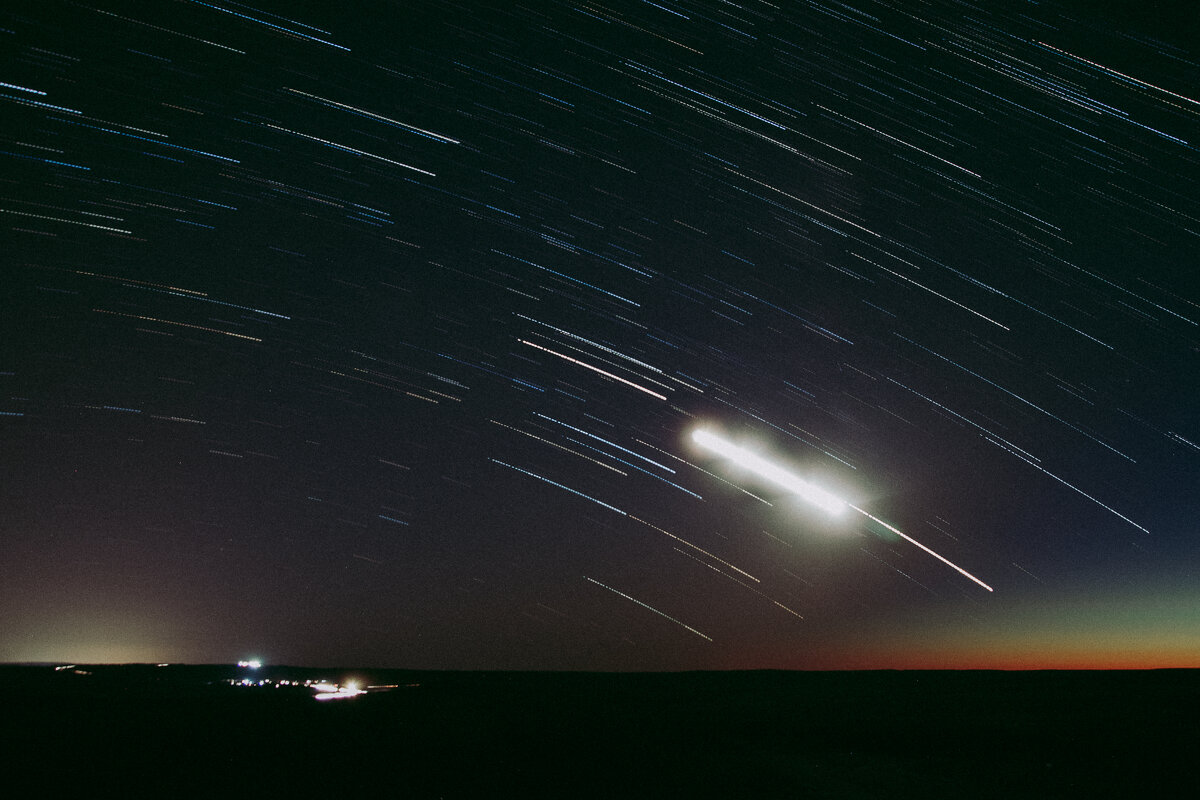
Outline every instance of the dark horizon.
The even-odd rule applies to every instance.
[[[1057,673],[1078,672],[1175,672],[1200,671],[1198,667],[1144,667],[1140,668],[1110,667],[983,667],[961,668],[935,667],[866,667],[842,669],[826,668],[734,668],[719,670],[680,669],[652,670],[600,670],[578,669],[551,670],[509,669],[482,670],[436,669],[420,669],[401,666],[350,665],[263,664],[261,669],[349,672],[359,671],[429,673],[491,673],[607,675],[660,675],[702,673],[742,673],[765,672],[793,673],[920,672],[1053,672]],[[236,668],[236,663],[214,662],[205,663],[143,662],[118,662],[104,663],[73,661],[51,662],[0,662],[0,667],[54,668],[66,666],[75,667],[142,667],[159,668],[182,667],[207,668]]]
[[[376,798],[384,786],[394,797],[441,798],[493,796],[552,797],[812,797],[857,799],[890,796],[973,798],[1136,796],[1150,785],[1159,793],[1182,795],[1195,784],[1193,732],[1200,694],[1194,671],[1100,672],[899,671],[841,672],[535,673],[285,670],[246,681],[231,667],[161,669],[148,666],[98,668],[86,676],[34,668],[3,668],[5,720],[0,734],[14,779],[54,791],[88,794],[98,785],[123,787],[141,794],[187,790],[207,796],[292,794]]]

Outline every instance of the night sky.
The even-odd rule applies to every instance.
[[[177,3],[24,3],[0,13],[0,661],[235,662],[463,669],[638,670],[1200,666],[1200,280],[1200,60],[1188,31],[1196,11],[982,0],[476,2]],[[751,448],[903,533],[987,584],[983,587],[857,510],[834,517],[691,442],[699,427]]]

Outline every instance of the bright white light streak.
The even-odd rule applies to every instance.
[[[556,345],[579,353],[593,357],[604,363],[620,368],[630,369],[614,361],[591,353],[584,349],[564,342],[555,342]],[[638,375],[640,379],[648,383],[666,390],[671,390],[675,388],[667,384],[644,375]],[[552,343],[555,340],[551,339]]]
[[[583,576],[589,581],[618,595],[679,625],[687,630],[712,643],[713,640],[708,636],[678,620],[648,605],[647,604],[589,577]]]
[[[638,384],[569,356],[525,340],[517,340],[521,343],[533,347],[600,374],[636,389],[663,401],[669,399],[664,395],[660,394]]]
[[[588,344],[612,355],[622,358],[661,375],[666,375],[661,369],[613,349],[578,335],[533,318],[514,312],[515,316],[538,324],[574,339]]]
[[[995,591],[991,587],[965,570],[913,539],[896,528],[864,510],[851,505],[849,507],[877,523],[946,564],[961,574],[990,592]]]
[[[708,431],[700,429],[693,432],[693,440],[702,446],[724,457],[766,479],[796,494],[832,514],[837,514],[849,508],[863,515],[931,555],[990,592],[994,591],[991,587],[968,572],[883,520],[827,492],[804,481],[778,466],[743,448],[739,447]]]
[[[659,452],[707,475],[769,506],[774,506],[771,502],[750,492],[742,487],[724,479],[719,476],[692,463],[641,440],[636,440],[641,444]]]
[[[839,515],[849,506],[844,500],[806,481],[744,448],[735,445],[719,436],[708,431],[700,429],[693,432],[693,440],[706,449],[731,460],[738,465],[771,482],[797,495],[807,502],[817,506],[832,515]]]
[[[314,699],[321,701],[344,699],[355,697],[366,693],[365,690],[360,689],[354,684],[348,684],[342,687],[338,687],[325,684],[317,684],[312,688],[319,689],[324,689],[314,695]]]

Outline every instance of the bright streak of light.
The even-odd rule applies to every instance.
[[[544,326],[571,338],[588,344],[610,354],[624,359],[661,375],[665,375],[662,370],[647,363],[573,333],[515,312],[515,316]]]
[[[365,693],[365,690],[359,689],[353,684],[349,684],[343,687],[338,687],[326,684],[319,684],[312,687],[316,689],[328,689],[325,691],[318,691],[313,698],[319,701],[323,701],[352,698]]]
[[[647,604],[589,577],[584,576],[587,580],[620,596],[677,624],[700,637],[710,642],[714,641],[708,636],[672,617],[648,605]]]
[[[774,505],[761,497],[750,492],[745,489],[722,478],[694,464],[639,439],[638,442],[642,444],[705,474],[769,506]]]
[[[521,339],[519,342],[563,359],[629,386],[661,400],[666,401],[667,397],[621,377],[569,356],[531,342]]]
[[[260,659],[253,659],[249,660],[238,661],[237,666],[240,667],[254,669],[258,669],[263,665]]]
[[[695,430],[692,437],[695,442],[705,448],[732,461],[742,467],[767,480],[797,495],[808,502],[835,516],[844,512],[848,505],[844,500],[804,480],[744,448],[737,446],[717,435],[705,430]]]
[[[849,507],[886,528],[890,531],[946,564],[961,574],[990,592],[995,591],[990,586],[929,548],[913,539],[896,528],[864,510],[853,506]]]
[[[725,457],[756,474],[798,495],[807,501],[835,515],[849,508],[861,514],[934,557],[990,592],[994,589],[976,577],[893,526],[862,509],[852,505],[829,493],[804,481],[782,468],[743,448],[737,446],[706,430],[699,429],[693,432],[693,440],[707,449]]]

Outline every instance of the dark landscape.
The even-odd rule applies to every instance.
[[[290,792],[330,796],[425,797],[1039,797],[1166,797],[1196,783],[1196,721],[1200,707],[1200,684],[1196,670],[1108,671],[945,671],[598,673],[456,672],[268,667],[252,672],[231,666],[74,665],[66,670],[47,666],[0,666],[4,689],[3,751],[10,765],[8,785],[29,785],[42,795],[69,789],[130,795],[227,794],[242,797],[281,796]],[[336,702],[314,702],[312,689],[269,685],[279,681],[325,680],[388,687]],[[250,678],[255,686],[230,685]]]

